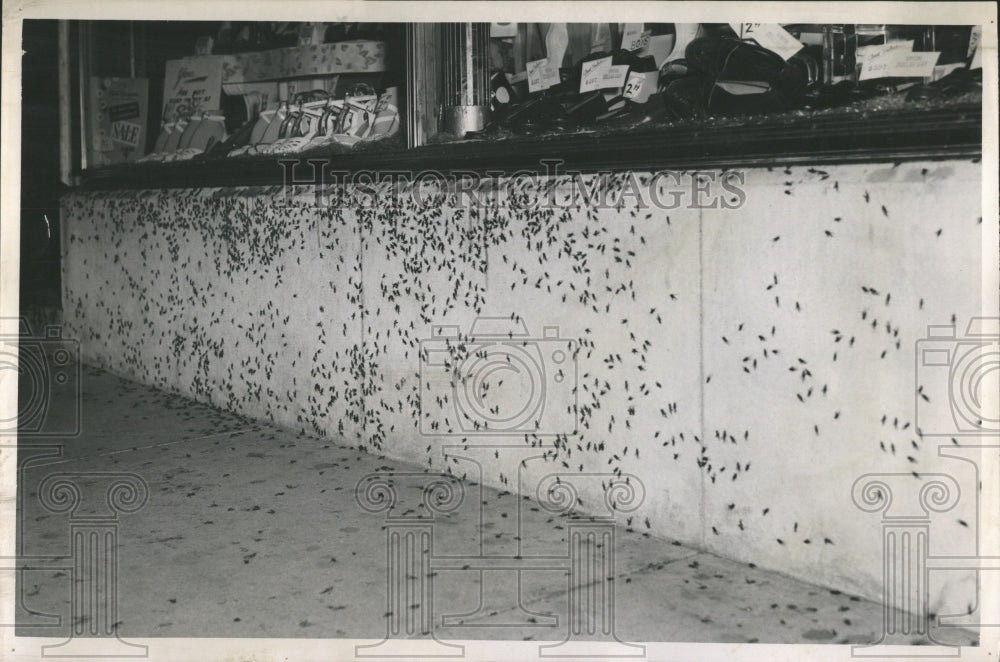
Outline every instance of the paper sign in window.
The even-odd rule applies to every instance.
[[[649,40],[649,36],[644,34],[643,23],[632,23],[630,24],[625,24],[622,40],[622,49],[630,51],[636,51],[645,48]]]
[[[752,40],[762,47],[776,53],[786,60],[803,48],[803,44],[796,39],[786,30],[778,24],[750,23],[729,23],[730,27],[744,40]]]
[[[580,93],[583,93],[599,89],[603,86],[602,78],[604,74],[612,65],[612,56],[602,58],[582,63],[582,67]]]
[[[914,52],[905,48],[877,46],[871,46],[865,52],[859,77],[860,81],[889,77],[927,77],[932,75],[940,53],[936,52]]]
[[[527,63],[527,68],[529,92],[541,91],[553,86],[560,82],[558,71],[552,67],[547,59],[542,59]]]

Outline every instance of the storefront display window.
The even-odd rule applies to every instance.
[[[167,165],[222,172],[229,168],[273,168],[277,158],[349,156],[361,166],[363,155],[447,158],[446,148],[480,143],[479,166],[511,147],[529,153],[543,141],[558,140],[572,153],[572,140],[618,140],[617,151],[669,137],[674,144],[699,135],[708,144],[720,140],[705,129],[774,133],[777,155],[782,127],[792,131],[803,122],[873,121],[896,114],[928,113],[969,123],[980,121],[981,77],[978,27],[806,24],[542,23],[403,24],[399,23],[223,22],[188,24],[179,32],[176,22],[69,22],[68,57],[76,121],[65,132],[74,137],[78,175],[108,178],[107,172],[152,172]]]

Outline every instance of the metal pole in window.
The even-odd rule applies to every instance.
[[[445,101],[442,95],[446,90],[442,87],[443,59],[447,50],[444,46],[444,38],[440,24],[430,23],[418,23],[407,25],[407,69],[406,112],[408,120],[407,127],[407,147],[412,148],[424,145],[438,134],[439,116],[439,109]]]
[[[69,42],[69,22],[61,19],[58,24],[58,75],[59,97],[59,135],[60,181],[70,187],[73,183],[71,179],[72,161],[72,135],[71,90]]]
[[[86,119],[88,105],[87,98],[89,91],[89,79],[91,63],[91,32],[89,24],[80,20],[77,24],[78,36],[78,61],[79,115],[78,113],[80,132],[80,169],[87,169],[88,135]]]
[[[444,104],[442,108],[443,130],[452,135],[462,138],[466,133],[482,131],[488,122],[490,90],[488,82],[488,23],[449,24],[445,28],[446,32],[444,60]]]
[[[129,21],[129,38],[130,60],[130,78],[135,78],[136,76],[135,39],[135,30],[134,21]]]

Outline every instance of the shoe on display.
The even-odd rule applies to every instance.
[[[203,119],[204,115],[203,113],[197,116],[192,116],[189,120],[184,130],[181,135],[176,149],[179,150],[188,148]]]
[[[270,123],[273,119],[279,108],[279,104],[273,104],[260,111],[259,115],[254,123],[248,142],[250,144],[257,144],[261,141]]]
[[[178,119],[174,124],[174,129],[169,135],[161,152],[165,154],[175,151],[178,147],[182,136],[187,127],[188,123],[188,119]]]
[[[383,94],[379,99],[373,112],[373,118],[371,124],[371,130],[366,140],[375,140],[387,138],[398,133],[400,126],[398,108],[392,103],[388,95]]]
[[[153,148],[152,153],[158,153],[162,152],[170,135],[174,129],[175,123],[173,122],[167,122],[162,125],[161,129]]]
[[[206,152],[218,143],[225,141],[226,135],[225,120],[224,116],[209,110],[202,118],[185,149],[195,150],[194,154],[200,154]]]
[[[546,130],[551,127],[568,126],[569,122],[564,106],[554,97],[546,95],[533,98],[513,110],[501,121],[500,125],[520,133],[532,133]]]
[[[281,130],[287,119],[288,115],[288,102],[283,102],[275,109],[259,139],[254,142],[251,137],[251,142],[244,148],[238,148],[229,154],[233,156],[243,154],[249,154],[262,153],[265,148],[279,139],[281,135]],[[262,111],[262,118],[267,111]],[[256,130],[259,125],[254,127],[256,132]]]
[[[660,73],[660,88],[664,94],[667,107],[676,118],[689,119],[711,115],[726,116],[783,112],[803,105],[808,87],[810,67],[807,63],[788,63],[777,54],[752,43],[737,40],[730,37],[701,37],[689,42],[683,59],[669,62],[662,67]]]
[[[611,128],[624,128],[637,126],[671,118],[662,93],[654,93],[648,97],[645,102],[639,103],[632,100],[625,100],[623,105],[596,119],[599,125]]]
[[[298,118],[290,127],[291,135],[276,144],[277,152],[282,153],[295,153],[300,152],[309,147],[314,138],[319,135],[321,128],[321,121],[326,109],[326,100],[308,102],[303,105]]]
[[[225,156],[239,148],[245,147],[249,142],[249,138],[257,120],[253,119],[246,123],[231,135],[225,139],[214,143],[204,152],[205,157]]]

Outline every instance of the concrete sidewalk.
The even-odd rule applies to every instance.
[[[139,475],[148,486],[148,503],[137,511],[121,515],[118,530],[119,586],[117,616],[122,637],[255,637],[382,638],[387,626],[386,514],[365,512],[355,500],[358,479],[375,472],[395,471],[396,495],[422,509],[420,486],[431,478],[422,469],[246,419],[87,368],[83,369],[82,434],[65,442],[61,457],[30,457],[47,452],[44,447],[21,447],[20,462],[28,460],[19,497],[25,555],[67,557],[70,538],[69,513],[55,513],[41,503],[38,487],[46,477],[63,472],[127,472]],[[639,525],[615,531],[615,629],[620,639],[631,641],[809,643],[869,643],[877,640],[883,624],[880,605],[647,536]],[[432,611],[438,639],[560,640],[566,637],[568,592],[565,569],[517,572],[510,570],[481,571],[459,568],[434,570]],[[516,495],[465,482],[460,507],[433,522],[433,549],[437,555],[484,555],[565,558],[568,530],[574,517],[552,514],[526,498],[518,509]],[[20,614],[17,631],[20,636],[67,636],[71,617],[69,563],[41,559],[37,569],[25,571],[17,590],[25,609],[61,617],[60,626],[38,627],[39,615]],[[932,635],[940,643],[975,645],[976,634],[945,627]],[[83,502],[102,506],[104,483],[82,481]],[[413,597],[408,608],[422,613],[426,606]],[[53,403],[53,411],[65,411],[72,403]],[[457,615],[441,628],[441,615]]]

